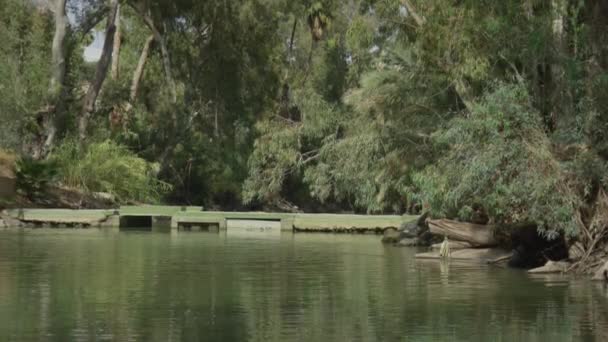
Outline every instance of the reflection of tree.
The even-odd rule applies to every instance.
[[[297,339],[309,341],[358,340],[372,341],[401,340],[407,335],[419,340],[445,339],[447,332],[451,340],[488,341],[500,336],[505,340],[571,339],[607,340],[608,300],[607,289],[582,282],[565,282],[561,279],[531,278],[522,272],[452,262],[445,264],[416,262],[410,249],[383,248],[375,239],[350,236],[304,235],[276,240],[225,239],[212,234],[181,233],[172,238],[162,234],[100,232],[91,230],[65,233],[27,232],[25,237],[14,232],[0,240],[0,340],[92,340],[97,339],[163,341],[219,340],[224,341],[280,341]]]
[[[568,300],[579,304],[573,310],[572,317],[577,318],[572,321],[574,333],[572,334],[582,340],[608,341],[608,287],[604,284],[576,284],[580,286],[574,286],[570,287],[568,295]]]

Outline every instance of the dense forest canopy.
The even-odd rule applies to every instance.
[[[67,186],[114,194],[119,201],[186,203],[229,209],[242,206],[379,213],[430,211],[434,215],[505,224],[534,223],[549,235],[559,232],[573,233],[599,225],[607,183],[608,121],[608,2],[601,0],[301,0],[211,0],[207,1],[109,0],[0,0],[0,147],[21,155],[24,172],[38,166],[55,169],[44,174]],[[82,53],[96,34],[104,37],[100,60],[87,63]]]

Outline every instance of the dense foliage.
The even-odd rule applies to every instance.
[[[393,0],[267,0],[223,1],[99,0],[37,1],[0,0],[0,72],[0,146],[36,159],[58,161],[58,177],[63,183],[90,191],[112,192],[122,201],[161,201],[227,208],[265,206],[311,210],[371,212],[417,212],[429,209],[434,215],[505,224],[534,223],[549,236],[559,232],[575,233],[588,224],[597,198],[607,185],[608,141],[604,133],[608,127],[608,3],[600,0],[501,1]],[[102,53],[99,61],[86,62],[83,52],[97,34]],[[69,19],[62,36],[60,14],[64,11]]]

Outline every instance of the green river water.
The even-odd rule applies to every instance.
[[[558,276],[532,277],[521,271],[472,264],[419,261],[413,259],[417,249],[382,246],[377,236],[286,234],[279,236],[238,236],[197,232],[179,233],[129,232],[114,230],[9,230],[0,231],[0,341],[380,341],[608,341],[608,290],[605,285]]]

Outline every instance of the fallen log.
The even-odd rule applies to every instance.
[[[429,220],[428,222],[431,233],[442,236],[446,236],[452,240],[468,242],[473,247],[489,247],[496,246],[498,243],[494,235],[494,226],[476,224],[443,219],[439,220]]]

